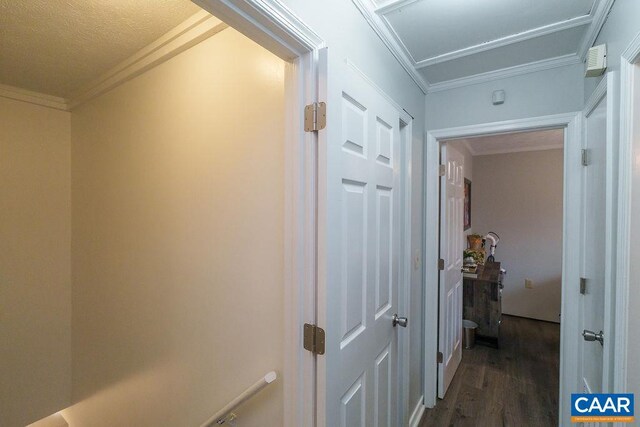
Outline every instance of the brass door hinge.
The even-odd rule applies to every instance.
[[[438,262],[438,269],[440,270],[444,270],[445,268],[445,263],[444,259],[439,259]]]
[[[443,363],[443,354],[442,352],[438,352],[437,355],[437,363]]]
[[[439,176],[445,176],[446,172],[446,165],[440,165],[439,168]]]
[[[591,154],[589,149],[582,149],[581,154],[581,162],[583,166],[589,166],[591,162]]]
[[[325,331],[321,328],[315,325],[304,323],[304,336],[303,341],[305,349],[315,354],[322,355],[325,353]]]
[[[315,102],[306,106],[305,105],[304,116],[304,128],[305,132],[310,132],[322,130],[326,127],[326,102]]]

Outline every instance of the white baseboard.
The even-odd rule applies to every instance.
[[[423,416],[426,409],[423,403],[423,395],[418,400],[418,401],[413,411],[409,421],[409,427],[418,427],[421,421]]]

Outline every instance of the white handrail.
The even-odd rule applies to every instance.
[[[264,388],[276,380],[277,376],[276,371],[271,371],[258,381],[247,389],[221,409],[204,423],[199,427],[210,427],[216,425],[220,425],[224,423],[233,410],[252,397]]]

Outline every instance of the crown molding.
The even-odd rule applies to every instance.
[[[563,56],[542,60],[483,73],[436,83],[429,84],[429,92],[438,92],[465,86],[483,83],[500,79],[556,68],[582,63],[580,59],[576,54],[569,54]]]
[[[593,19],[591,15],[584,15],[578,17],[525,31],[520,33],[507,36],[497,39],[443,54],[422,60],[416,62],[415,67],[418,69],[482,52],[528,40],[550,34],[573,28],[591,23]]]
[[[393,36],[386,24],[375,12],[372,7],[365,4],[365,1],[370,3],[370,0],[351,0],[374,31],[409,75],[422,91],[425,95],[428,91],[429,85],[426,81],[415,68],[415,63],[406,50],[398,41],[399,39]]]
[[[475,149],[468,139],[464,139],[463,142],[463,144],[467,150],[468,150],[472,157],[477,155],[477,153]],[[455,142],[455,140],[451,140],[454,142]]]
[[[640,57],[640,33],[638,33],[623,52],[621,55],[627,62],[631,63],[635,63]]]
[[[578,55],[582,62],[584,62],[589,48],[593,46],[604,24],[615,1],[616,0],[598,0],[597,6],[592,9],[591,13],[593,17],[592,21],[584,36],[578,49]]]
[[[193,46],[225,29],[229,26],[205,11],[200,11],[161,37],[102,75],[77,91],[67,98],[58,97],[30,91],[6,85],[0,85],[0,96],[60,110],[69,111],[82,104],[101,95],[152,68],[157,66]]]
[[[75,92],[69,97],[68,106],[72,109],[90,100],[95,98],[177,55],[193,46],[227,28],[229,26],[204,10],[198,12],[164,35],[88,84]]]
[[[289,61],[312,51],[325,47],[325,41],[280,0],[191,0],[196,4],[218,17],[235,29],[284,60]]]
[[[2,97],[46,107],[64,111],[68,111],[68,107],[66,99],[37,92],[31,91],[8,85],[0,84],[0,97]]]
[[[381,2],[381,4],[375,8],[375,13],[380,14],[378,15],[383,15],[387,14],[416,2],[420,0],[389,0],[387,1]]]
[[[605,74],[605,77],[601,79],[597,86],[585,103],[583,110],[583,114],[586,116],[590,115],[607,93],[607,79]]]

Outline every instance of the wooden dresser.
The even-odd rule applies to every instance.
[[[463,274],[463,318],[470,320],[478,324],[476,332],[476,340],[479,344],[484,343],[499,347],[499,332],[502,312],[501,303],[502,280],[501,267],[499,262],[493,262],[478,267],[475,278],[469,277]]]

